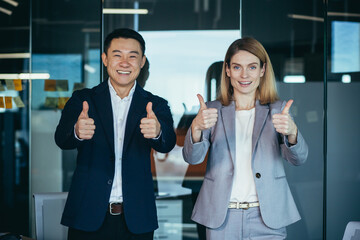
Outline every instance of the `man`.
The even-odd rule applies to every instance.
[[[93,88],[76,91],[66,104],[55,134],[55,140],[58,146],[63,149],[78,149],[77,163],[61,223],[69,227],[68,239],[153,239],[153,232],[158,227],[150,161],[150,154],[151,148],[163,153],[171,151],[175,144],[176,138],[173,127],[173,122],[169,107],[165,100],[142,89],[136,82],[139,73],[145,62],[145,42],[140,34],[130,29],[117,29],[107,36],[104,43],[103,63],[107,69],[109,79]]]

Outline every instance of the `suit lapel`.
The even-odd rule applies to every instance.
[[[255,119],[253,131],[252,140],[252,155],[254,155],[254,151],[257,144],[258,140],[266,121],[267,117],[269,113],[269,106],[267,105],[261,105],[257,99],[255,109]]]
[[[112,109],[111,100],[108,83],[109,82],[105,81],[97,87],[95,91],[95,93],[92,98],[96,109],[97,114],[101,122],[101,124],[104,130],[105,136],[109,145],[110,145],[112,152],[116,152],[114,150],[114,145],[113,114]]]
[[[135,88],[135,90],[129,110],[127,118],[125,133],[124,141],[123,152],[125,152],[130,141],[133,135],[134,130],[138,127],[139,127],[139,121],[144,113],[146,117],[146,105],[148,101],[146,92],[137,84]]]
[[[230,105],[221,107],[221,114],[226,137],[228,146],[230,150],[231,157],[233,162],[235,161],[235,146],[236,142],[235,133],[236,135],[235,128],[235,103],[232,101]]]

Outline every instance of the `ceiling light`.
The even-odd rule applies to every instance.
[[[0,74],[0,79],[48,79],[50,78],[50,74],[46,73],[21,73],[19,74]]]
[[[95,73],[96,71],[96,69],[88,64],[85,64],[84,67],[84,69],[90,73]]]
[[[342,82],[345,83],[351,83],[351,75],[347,74],[343,74],[345,75],[342,75]]]
[[[288,17],[291,18],[296,19],[307,20],[314,21],[323,22],[324,20],[324,19],[320,17],[308,16],[304,15],[292,14],[288,14]]]
[[[1,54],[0,55],[0,59],[15,59],[26,58],[30,58],[30,53],[3,53]]]
[[[286,83],[305,83],[305,76],[301,75],[289,75],[285,76],[283,80],[285,84]]]
[[[360,14],[356,13],[350,13],[334,12],[328,12],[328,16],[335,16],[350,17],[360,17]]]
[[[2,12],[8,15],[12,15],[12,11],[9,10],[4,8],[0,7],[0,12]]]
[[[16,7],[20,4],[19,3],[13,0],[4,0],[2,1],[6,2],[11,5],[15,7]]]
[[[294,14],[288,14],[288,16],[289,18],[305,20],[316,21],[320,22],[324,22],[324,19],[321,17],[308,16],[304,15]],[[352,13],[338,12],[328,12],[327,15],[330,16],[347,17],[360,17],[360,14],[356,13]]]
[[[82,28],[82,30],[81,31],[85,33],[96,33],[100,32],[100,29],[98,28]]]
[[[104,8],[103,10],[103,14],[148,14],[148,9],[122,9],[108,8]]]

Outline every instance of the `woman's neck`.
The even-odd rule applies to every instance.
[[[249,110],[255,107],[255,103],[256,101],[255,96],[250,96],[243,95],[239,96],[234,96],[234,97],[236,108],[237,111],[242,110]]]

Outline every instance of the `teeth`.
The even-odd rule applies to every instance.
[[[126,71],[122,71],[118,70],[117,72],[121,74],[130,74],[130,72]]]
[[[240,84],[244,85],[248,85],[252,83],[250,82],[240,82]]]

